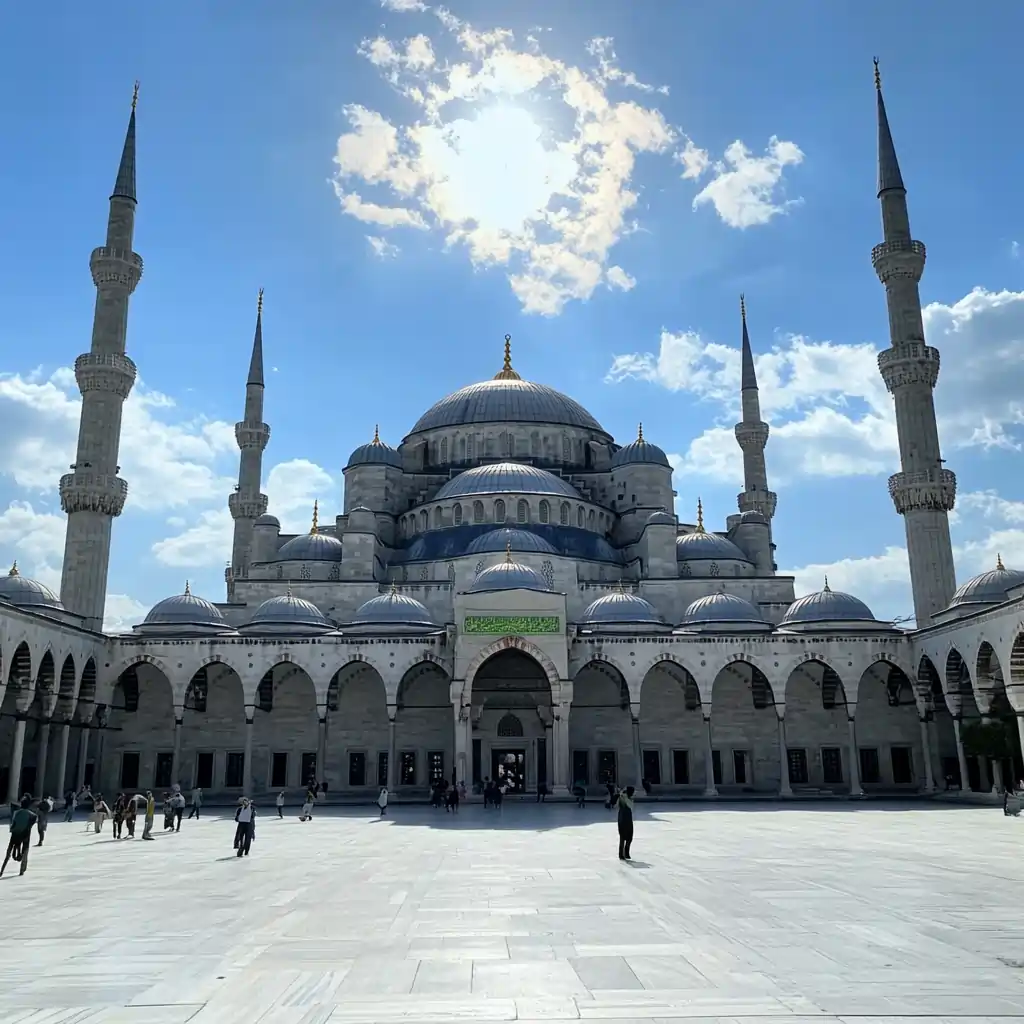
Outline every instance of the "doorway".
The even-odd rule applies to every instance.
[[[507,795],[516,794],[525,792],[525,749],[514,749],[492,750],[492,777],[499,786],[505,785]]]

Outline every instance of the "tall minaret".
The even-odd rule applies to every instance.
[[[742,357],[741,388],[742,420],[734,426],[735,436],[743,454],[744,474],[744,490],[738,496],[738,506],[741,513],[752,510],[760,512],[771,522],[776,510],[777,495],[768,489],[764,452],[769,434],[769,425],[761,419],[758,388],[747,324],[744,296],[740,295],[740,304],[742,327]]]
[[[233,600],[233,581],[248,576],[253,523],[268,510],[268,496],[260,492],[262,472],[262,456],[270,438],[270,428],[263,420],[264,380],[262,325],[263,289],[258,293],[256,326],[246,387],[244,418],[235,425],[235,434],[240,453],[239,481],[235,491],[229,497],[229,508],[234,524],[231,566],[226,574],[228,587],[228,601]]]
[[[83,398],[75,464],[60,480],[59,487],[62,508],[68,515],[60,597],[67,609],[84,617],[86,627],[99,631],[102,627],[109,564],[112,520],[122,512],[129,487],[117,474],[123,405],[136,379],[136,366],[125,353],[129,299],[142,275],[143,261],[132,249],[136,202],[136,111],[138,87],[136,83],[125,141],[110,204],[105,244],[91,252],[90,268],[97,291],[90,351],[77,358],[74,372]]]
[[[947,514],[955,505],[956,477],[942,463],[933,397],[940,364],[939,351],[925,344],[919,286],[927,255],[924,244],[911,238],[906,193],[888,123],[876,59],[875,82],[877,97],[879,175],[878,195],[881,205],[884,241],[872,250],[872,264],[886,291],[891,347],[879,353],[878,368],[894,401],[902,471],[889,477],[889,491],[898,513],[904,516],[915,613],[918,627],[928,626],[931,616],[948,605],[955,589],[955,574]]]

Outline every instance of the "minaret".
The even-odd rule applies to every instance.
[[[125,353],[129,299],[142,276],[143,261],[132,249],[136,203],[136,109],[139,87],[136,83],[124,146],[110,203],[105,244],[91,252],[90,268],[97,291],[90,351],[77,358],[74,371],[83,397],[75,463],[58,483],[62,508],[68,516],[60,595],[65,608],[83,617],[86,627],[99,631],[103,621],[110,552],[112,520],[121,513],[127,496],[127,483],[117,475],[123,405],[136,379],[136,366]]]
[[[741,513],[753,510],[762,513],[770,523],[776,511],[777,495],[768,489],[764,452],[769,435],[769,425],[761,419],[758,389],[751,346],[748,331],[744,296],[740,295],[740,304],[742,327],[742,347],[741,394],[742,420],[734,428],[737,441],[742,451],[744,470],[744,490],[738,496],[738,508]]]
[[[904,516],[916,621],[919,628],[929,625],[931,616],[948,605],[955,590],[955,573],[947,514],[955,504],[956,477],[942,464],[933,396],[940,365],[939,351],[925,344],[921,304],[918,287],[926,260],[925,244],[911,238],[906,193],[888,123],[876,59],[875,80],[877,99],[879,176],[878,195],[881,205],[884,241],[872,250],[872,265],[886,290],[891,346],[879,353],[878,366],[888,391],[893,395],[902,470],[889,478],[889,491],[898,513]]]
[[[270,437],[270,427],[263,422],[264,378],[262,331],[262,316],[263,294],[262,288],[258,294],[256,324],[252,352],[246,386],[246,394],[243,420],[235,424],[235,434],[240,453],[239,483],[229,498],[229,509],[234,522],[232,561],[226,575],[229,602],[233,598],[233,584],[236,579],[248,577],[251,541],[254,522],[267,511],[268,497],[260,491],[262,472],[262,456]]]

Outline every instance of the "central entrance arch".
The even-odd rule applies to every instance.
[[[489,777],[507,786],[508,793],[536,792],[538,785],[551,789],[553,774],[553,697],[547,673],[536,659],[522,650],[510,648],[492,654],[482,663],[472,679],[471,688],[472,756],[472,779],[475,787]]]

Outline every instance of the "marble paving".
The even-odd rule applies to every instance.
[[[601,806],[508,804],[501,813],[465,806],[457,817],[423,807],[393,807],[385,821],[363,808],[323,812],[309,823],[263,811],[250,857],[239,860],[232,853],[233,821],[215,813],[147,843],[96,835],[56,820],[23,879],[10,871],[0,880],[0,1024],[354,1024],[358,1022],[669,1021],[790,1024],[838,1021],[865,1024],[914,1018],[963,1023],[1024,1018],[1024,819],[1005,818],[999,809],[900,804],[650,805],[639,808],[632,863],[617,860],[614,820]]]

